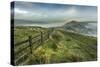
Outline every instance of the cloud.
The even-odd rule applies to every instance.
[[[72,7],[73,8],[71,8],[67,10],[67,14],[73,15],[74,13],[74,16],[77,12],[77,10],[76,9]]]
[[[72,8],[67,9],[66,13],[69,15],[76,15],[78,11],[77,10],[75,7],[70,7]]]
[[[37,8],[35,4],[33,4],[30,2],[15,2],[15,6],[14,11],[15,14],[14,19],[18,19],[27,20],[32,20],[30,21],[35,20],[39,20],[39,19],[44,17],[44,16],[47,17],[45,15],[43,16],[43,14],[41,10],[38,9],[40,8]]]
[[[23,14],[27,14],[28,12],[28,11],[17,9],[19,8],[15,8],[14,12],[15,10],[15,13]]]
[[[91,12],[89,9],[84,10],[87,11],[85,13],[83,8],[82,7],[80,8],[76,6],[67,6],[66,4],[66,7],[64,6],[60,8],[59,9],[55,7],[49,8],[47,7],[49,6],[46,6],[34,3],[28,2],[16,2],[15,5],[15,9],[14,7],[15,14],[14,19],[28,20],[31,21],[46,21],[51,22],[55,21],[56,22],[61,21],[59,22],[64,21],[65,21],[69,19],[80,19],[81,21],[80,17],[85,18],[91,17],[89,18],[93,17],[91,16],[96,17],[95,15],[97,14],[93,13],[95,11]]]
[[[46,8],[46,10],[43,8],[39,8],[41,7],[36,4],[33,4],[29,2],[16,2],[15,5],[15,19],[18,19],[29,20],[33,21],[38,20],[36,21],[40,20],[38,21],[43,20],[57,20],[57,17],[59,21],[61,17],[61,19],[62,19],[68,16],[71,16],[76,14],[77,10],[73,7],[71,7],[67,9],[68,8],[56,10],[55,9],[53,10],[47,10]]]
[[[33,4],[30,2],[15,2],[15,7],[17,8],[21,8],[23,9],[28,8],[26,9],[30,8],[29,9],[33,7]]]

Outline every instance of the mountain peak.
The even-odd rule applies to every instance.
[[[72,21],[69,22],[71,23],[78,23],[80,22],[76,20],[72,20]]]

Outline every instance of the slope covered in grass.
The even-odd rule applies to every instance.
[[[35,59],[33,60],[33,64],[49,63],[54,63],[69,62],[73,62],[88,61],[95,61],[97,57],[97,41],[95,37],[86,36],[70,32],[65,31],[63,30],[58,29],[54,30],[48,40],[43,43],[41,47],[40,45],[36,50],[33,50],[34,54],[33,55]]]
[[[17,46],[16,44],[14,51],[15,49],[15,57],[16,59],[19,58],[25,54],[26,54],[23,59],[20,59],[17,64],[17,65],[34,64],[38,64],[55,63],[72,62],[90,61],[95,61],[97,58],[97,38],[95,37],[82,35],[77,33],[69,32],[69,31],[62,28],[56,28],[50,33],[49,38],[48,38],[45,40],[43,40],[43,43],[37,42],[34,44],[32,44],[32,54],[30,54],[30,49],[29,47],[23,51],[21,51],[21,50],[29,45],[29,43],[28,42],[24,44],[23,44]],[[27,37],[31,35],[33,37],[38,34],[40,34],[40,31],[44,32],[44,33],[48,31],[49,29],[50,31],[49,27],[47,30],[47,28],[31,27],[22,27],[18,26],[20,27],[15,27],[14,30],[14,43],[17,43],[27,39],[29,38]],[[34,47],[39,46],[36,48]]]

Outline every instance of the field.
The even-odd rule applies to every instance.
[[[18,26],[14,27],[14,43],[15,49],[14,47],[15,57],[15,64],[18,65],[36,64],[58,63],[71,62],[76,62],[89,61],[93,61],[97,60],[97,39],[96,37],[88,36],[83,35],[71,32],[68,31],[62,28],[46,28],[26,26]],[[31,40],[35,42],[35,39],[37,42],[33,44],[32,44],[31,48],[32,52],[31,54],[30,51],[29,42],[23,43],[25,44],[16,45],[16,43],[19,43],[23,41],[28,39],[30,35],[33,39],[36,35],[37,37],[38,38]],[[49,35],[46,35],[47,32]],[[42,35],[42,39],[41,40],[41,35]],[[52,31],[50,32],[48,33],[48,31]],[[37,41],[37,39],[38,39],[40,40]],[[42,31],[42,34],[41,33]]]

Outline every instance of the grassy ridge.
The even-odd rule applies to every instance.
[[[31,58],[31,61],[27,64],[38,64],[53,63],[71,62],[89,61],[91,60],[94,61],[97,59],[97,42],[96,37],[94,37],[86,36],[70,32],[63,30],[62,31],[59,27],[58,29],[56,28],[51,34],[48,39],[41,44],[41,46],[40,46],[36,49],[34,50],[33,48],[33,54]],[[25,40],[26,36],[27,38],[29,34],[30,35],[34,36],[35,34],[39,34],[39,31],[43,30],[41,31],[45,32],[49,29],[41,28],[27,27],[23,28],[25,27],[19,27],[21,28],[16,27],[15,29],[17,29],[13,32],[15,32],[15,41],[17,44],[18,40],[21,41],[23,37]]]
[[[44,61],[46,61],[41,63],[52,63],[67,62],[74,62],[85,61],[96,60],[96,39],[93,37],[89,37],[81,35],[76,34],[74,33],[66,32],[56,31],[58,30],[54,31],[52,35],[51,35],[49,40],[42,45],[44,46],[40,46],[36,51],[36,54],[35,55],[39,54],[38,55],[40,56],[36,56],[40,58],[36,58],[39,60],[41,57],[42,61]],[[39,63],[38,61],[37,63]],[[44,52],[41,52],[42,51]],[[43,59],[44,57],[44,60]]]

